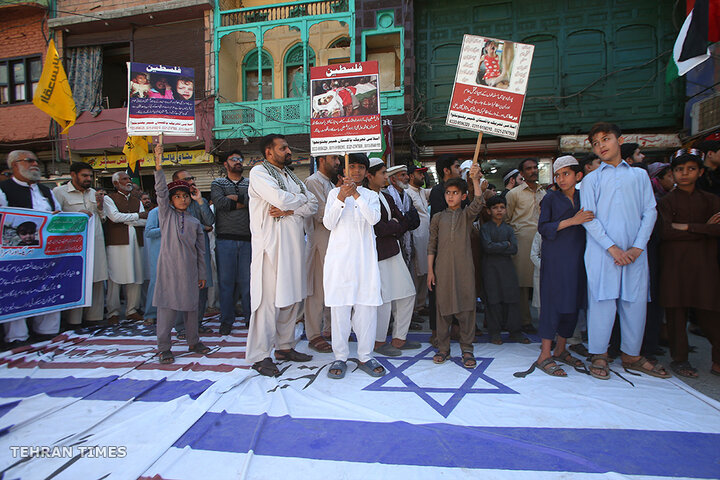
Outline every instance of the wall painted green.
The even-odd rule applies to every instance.
[[[597,120],[611,120],[628,130],[665,128],[678,129],[682,127],[684,81],[677,81],[669,86],[664,83],[664,72],[677,31],[673,25],[673,0],[495,0],[481,1],[455,0],[451,4],[427,0],[415,0],[415,35],[417,104],[423,105],[432,129],[422,127],[418,132],[420,141],[475,138],[476,133],[444,126],[463,35],[470,34],[506,39],[536,45],[519,136],[584,133]],[[682,10],[675,13],[677,26],[682,23]]]

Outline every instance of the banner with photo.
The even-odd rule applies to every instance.
[[[532,45],[466,34],[464,36],[446,123],[451,126],[513,139],[517,139],[534,48]]]
[[[378,151],[382,149],[382,135],[379,99],[378,74],[378,61],[371,61],[315,67],[311,68],[311,155],[315,156],[330,153],[343,153]]]
[[[192,136],[196,133],[194,90],[194,69],[186,67],[169,66],[128,62],[128,85],[127,132],[129,136],[169,134],[181,136]]]
[[[2,240],[0,247],[0,323],[16,319],[90,305],[92,300],[94,244],[94,228],[94,218],[80,213],[61,213],[55,214],[20,208],[2,207],[0,211],[0,229]]]

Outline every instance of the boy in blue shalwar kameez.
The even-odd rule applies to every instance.
[[[566,348],[567,338],[572,337],[578,318],[578,312],[586,306],[587,291],[585,266],[583,258],[586,244],[585,231],[582,224],[594,219],[593,212],[581,209],[580,192],[575,188],[582,176],[582,171],[578,161],[573,156],[564,156],[557,159],[553,166],[555,180],[560,190],[548,192],[541,202],[538,231],[542,237],[540,277],[540,297],[541,301],[539,333],[542,339],[541,353],[536,362],[536,366],[549,375],[559,377],[567,376],[564,370],[558,366],[556,362],[561,362],[574,367],[581,367],[583,363],[571,355]],[[556,347],[553,354],[550,346],[557,335]]]
[[[589,351],[592,355],[590,374],[600,379],[609,379],[607,349],[616,313],[620,316],[622,362],[624,367],[662,378],[670,376],[660,364],[654,365],[640,355],[649,295],[649,274],[646,247],[657,217],[656,203],[649,177],[645,170],[631,167],[622,158],[620,147],[622,140],[619,126],[608,123],[597,123],[591,128],[588,137],[594,152],[603,163],[582,181],[581,203],[585,209],[594,212],[595,218],[584,224],[587,234],[585,261],[588,283],[588,309],[587,314],[589,341]]]

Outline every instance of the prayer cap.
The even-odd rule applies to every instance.
[[[191,189],[189,183],[183,180],[179,180],[169,183],[168,186],[169,194],[172,195],[178,190],[185,191],[189,194]]]
[[[510,179],[514,176],[520,173],[518,169],[512,169],[511,171],[506,174],[503,178],[503,181],[506,185]]]
[[[553,165],[553,172],[555,173],[562,168],[575,165],[579,167],[579,163],[577,159],[570,155],[566,155],[564,156],[558,157],[555,161]]]
[[[465,181],[469,171],[472,166],[472,160],[465,160],[460,166],[461,176]]]
[[[372,168],[379,165],[384,164],[383,160],[380,158],[376,157],[372,157],[369,161],[369,168]]]

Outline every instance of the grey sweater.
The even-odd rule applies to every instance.
[[[250,241],[251,237],[249,224],[248,195],[249,180],[244,177],[236,183],[225,177],[214,179],[211,185],[211,198],[215,207],[215,214],[216,224],[215,229],[216,237],[220,239],[224,239]],[[245,205],[243,208],[236,208],[236,202],[227,198],[226,195],[238,195],[239,202]]]

